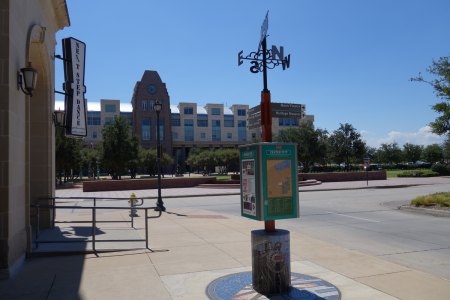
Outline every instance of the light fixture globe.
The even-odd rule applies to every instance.
[[[53,116],[53,120],[56,127],[65,127],[65,111],[57,110],[58,111],[54,111]]]
[[[26,95],[28,95],[32,96],[32,93],[36,87],[37,79],[38,72],[32,67],[31,62],[29,62],[27,67],[23,68],[20,69],[19,77],[18,80],[18,84],[22,90]]]
[[[154,109],[158,114],[162,109],[162,103],[158,100],[157,99],[154,105]]]

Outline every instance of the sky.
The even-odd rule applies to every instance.
[[[222,103],[228,107],[234,104],[258,105],[263,87],[262,73],[251,74],[249,61],[238,67],[238,52],[242,50],[245,55],[258,49],[262,24],[267,11],[269,19],[267,45],[283,46],[285,55],[291,54],[290,68],[283,71],[281,67],[268,71],[268,85],[272,101],[305,104],[307,114],[314,115],[316,128],[326,129],[331,133],[345,123],[353,125],[368,145],[377,148],[383,143],[410,143],[422,145],[441,143],[444,139],[431,133],[427,125],[438,116],[430,107],[438,101],[431,86],[409,80],[421,72],[424,77],[433,78],[426,72],[433,60],[450,54],[450,0],[287,0],[283,1],[251,0],[210,1],[206,0],[135,0],[131,1],[83,0],[67,0],[71,26],[57,33],[56,54],[62,55],[61,38],[73,37],[86,43],[86,68],[85,73],[86,97],[89,102],[97,102],[101,99],[118,99],[123,103],[130,104],[134,86],[141,78],[145,70],[155,70],[166,84],[172,106],[182,102],[195,102],[202,106],[208,103]],[[56,60],[56,88],[61,90],[64,79],[62,61]],[[56,100],[64,100],[57,93]]]

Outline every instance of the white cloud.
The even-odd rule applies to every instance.
[[[365,138],[367,144],[372,147],[378,148],[382,144],[388,144],[396,142],[400,147],[407,143],[426,146],[434,143],[440,144],[444,142],[446,136],[440,136],[435,134],[431,132],[431,129],[428,125],[419,129],[415,132],[411,132],[391,131],[384,137],[375,137],[371,136],[369,132],[365,131],[361,131],[361,135]]]

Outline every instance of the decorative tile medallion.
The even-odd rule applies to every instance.
[[[237,300],[256,299],[260,300],[269,298],[256,292],[252,287],[252,272],[242,272],[240,273],[232,274],[221,277],[211,282],[206,289],[206,293],[210,300]],[[340,291],[332,284],[319,278],[307,275],[296,273],[291,273],[291,288],[288,293],[277,295],[272,295],[269,299],[290,299],[313,300],[317,299],[335,300],[339,300],[341,297]]]

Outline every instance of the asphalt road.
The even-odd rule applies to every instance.
[[[416,196],[443,191],[450,191],[450,184],[429,185],[400,188],[304,192],[300,192],[300,219],[293,219],[276,221],[276,227],[307,234],[315,238],[329,242],[346,248],[381,257],[387,260],[450,280],[450,217],[437,217],[429,215],[413,213],[397,209],[398,205],[407,203]],[[240,201],[239,196],[215,196],[177,199],[166,199],[166,206],[175,212],[177,207],[186,207],[202,209],[217,213],[225,213],[235,215],[240,215]]]

